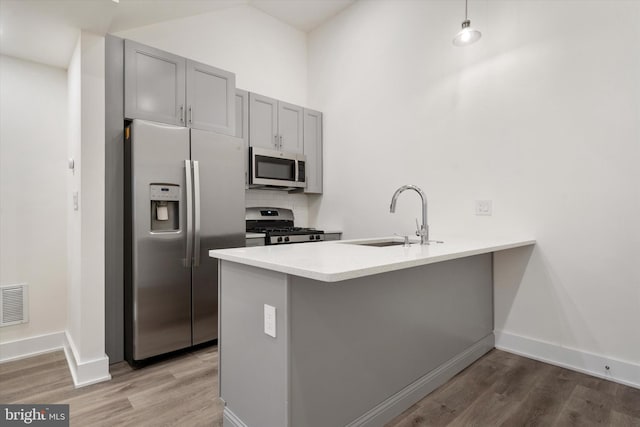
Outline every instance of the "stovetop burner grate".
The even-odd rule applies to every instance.
[[[260,233],[273,234],[285,235],[286,234],[321,234],[325,232],[311,228],[297,227],[253,227],[252,229],[247,231]]]
[[[275,244],[296,243],[318,241],[324,241],[324,231],[305,227],[294,227],[292,210],[279,208],[247,208],[246,223],[246,232],[264,233],[266,235],[265,242],[268,245]]]

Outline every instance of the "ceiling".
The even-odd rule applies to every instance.
[[[112,33],[168,20],[186,17],[211,12],[218,9],[246,5],[256,8],[304,32],[308,32],[342,11],[357,0],[118,0],[0,0],[0,53],[16,57],[62,68],[67,68],[80,30],[87,30],[99,34]]]

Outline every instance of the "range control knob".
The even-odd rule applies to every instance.
[[[316,240],[320,240],[321,239],[320,235],[317,235],[315,236]]]
[[[314,240],[314,236],[312,235],[310,235],[309,238],[309,240]]]
[[[289,240],[289,237],[285,237],[284,240],[285,242],[289,242],[290,238]]]
[[[277,242],[282,242],[283,240],[283,238],[282,237],[278,237],[277,240]]]

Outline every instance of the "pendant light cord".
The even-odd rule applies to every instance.
[[[468,20],[468,15],[467,11],[468,7],[468,0],[465,0],[465,21]]]

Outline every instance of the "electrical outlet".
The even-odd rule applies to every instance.
[[[264,305],[264,332],[265,334],[275,338],[276,336],[276,311],[275,307],[265,304]]]
[[[475,205],[475,215],[480,216],[491,216],[492,214],[492,200],[476,200]]]

